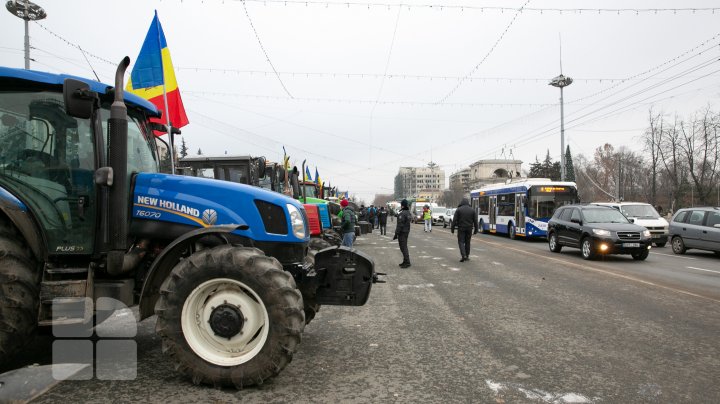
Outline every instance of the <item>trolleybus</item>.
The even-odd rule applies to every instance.
[[[545,238],[547,234],[547,223],[558,207],[567,204],[579,202],[576,185],[574,182],[561,182],[540,178],[522,178],[504,183],[487,185],[471,191],[471,205],[478,212],[479,228],[483,233],[495,233],[506,234],[513,239],[517,237],[536,238]]]

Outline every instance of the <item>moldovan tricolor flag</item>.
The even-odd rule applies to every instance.
[[[130,80],[126,86],[126,90],[150,101],[162,112],[162,118],[155,120],[167,125],[167,115],[169,114],[171,127],[181,128],[189,123],[181,98],[166,40],[156,12],[132,71]],[[167,110],[165,104],[165,94],[167,99]]]

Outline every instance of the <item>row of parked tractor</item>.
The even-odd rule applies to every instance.
[[[338,215],[342,208],[333,190],[314,181],[300,180],[300,173],[305,173],[305,166],[286,166],[282,163],[271,162],[262,157],[255,157],[248,155],[224,155],[220,156],[201,156],[181,158],[178,163],[178,173],[189,176],[219,179],[259,187],[289,196],[303,203],[307,216],[311,236],[309,247],[312,253],[332,246],[336,247],[342,245],[342,235],[340,231],[340,219]],[[372,232],[373,227],[369,222],[360,220],[355,227],[356,237]],[[347,201],[354,211],[360,212],[360,208],[353,201]]]
[[[0,66],[0,346],[0,369],[7,370],[39,329],[51,329],[54,334],[82,338],[117,309],[137,305],[140,320],[157,315],[156,331],[162,340],[164,352],[193,383],[239,387],[257,385],[282,372],[297,351],[303,331],[321,305],[362,306],[368,301],[372,284],[379,280],[373,260],[361,251],[340,246],[336,229],[339,205],[323,198],[314,184],[298,181],[298,171],[257,158],[239,160],[237,165],[225,164],[220,160],[180,161],[178,174],[164,173],[159,157],[168,145],[156,134],[169,128],[156,122],[162,113],[150,102],[121,90],[129,60],[126,56],[117,68],[114,86],[76,77]],[[10,388],[0,389],[0,401],[13,401],[4,396]],[[88,361],[82,354],[75,360]]]

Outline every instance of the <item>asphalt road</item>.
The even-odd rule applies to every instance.
[[[625,255],[597,261],[583,261],[578,251],[566,248],[559,254],[550,253],[544,242],[513,241],[494,235],[474,235],[471,262],[460,263],[455,236],[437,226],[431,234],[414,225],[410,237],[413,267],[400,270],[401,255],[395,241],[376,233],[359,238],[355,247],[372,255],[378,271],[387,272],[387,283],[374,285],[368,305],[358,308],[324,306],[303,334],[303,340],[292,362],[278,377],[260,387],[238,391],[196,386],[177,374],[162,354],[159,340],[154,334],[154,317],[139,323],[137,342],[139,361],[136,380],[111,382],[96,380],[63,382],[35,401],[39,403],[80,402],[227,402],[358,403],[396,402],[403,403],[567,403],[720,403],[720,258],[701,252],[675,257],[669,248],[655,249],[644,263]],[[39,338],[28,352],[27,362],[48,362],[49,338]]]

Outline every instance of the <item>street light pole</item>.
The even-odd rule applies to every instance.
[[[12,14],[24,20],[24,28],[25,32],[24,39],[24,63],[25,61],[24,69],[30,69],[30,58],[29,23],[30,19],[34,21],[43,19],[48,16],[42,7],[27,0],[22,1],[18,0],[11,0],[6,3],[6,9]]]
[[[561,180],[564,181],[566,180],[566,169],[565,152],[564,129],[564,113],[563,88],[570,85],[573,81],[573,79],[564,75],[560,74],[560,75],[552,79],[549,85],[560,88],[560,98],[561,120]]]

